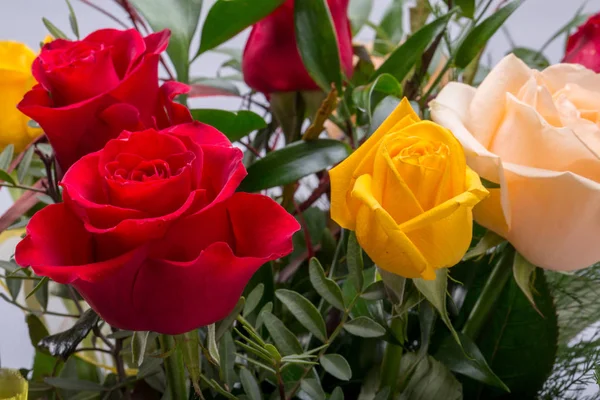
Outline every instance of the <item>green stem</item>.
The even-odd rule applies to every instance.
[[[403,352],[403,347],[388,342],[385,351],[381,368],[381,382],[380,386],[382,389],[386,387],[390,387],[390,398],[392,398],[396,390],[400,368],[401,359]],[[390,328],[397,338],[402,338],[406,335],[404,333],[405,327],[405,320],[403,316],[395,316],[392,320]]]
[[[509,245],[502,253],[499,257],[490,275],[465,324],[462,329],[462,333],[474,340],[476,340],[481,330],[496,302],[502,292],[512,273],[512,266],[514,259],[515,251],[513,247]]]
[[[172,352],[164,361],[166,376],[171,397],[171,399],[187,399],[187,381],[185,375],[185,367],[183,361],[183,356],[181,352],[176,349],[175,337],[168,335],[161,335],[159,339],[163,353]]]

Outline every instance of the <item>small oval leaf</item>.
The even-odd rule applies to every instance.
[[[376,322],[371,319],[367,317],[361,316],[345,323],[343,327],[345,330],[353,335],[366,338],[371,338],[383,336],[386,332],[385,328]]]
[[[316,337],[323,342],[327,340],[326,327],[323,318],[315,306],[307,299],[298,293],[290,290],[281,289],[276,291],[277,298],[285,305],[298,321]]]
[[[320,364],[328,373],[341,380],[348,381],[352,378],[352,371],[350,366],[346,359],[342,356],[338,354],[326,354],[320,357]]]
[[[310,280],[317,293],[322,297],[330,304],[341,311],[345,311],[345,307],[342,292],[336,282],[326,277],[320,262],[316,258],[312,258],[309,264],[309,270]]]

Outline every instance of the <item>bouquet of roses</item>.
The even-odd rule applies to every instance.
[[[379,23],[369,21],[372,0],[216,0],[198,30],[202,0],[114,0],[131,21],[127,24],[95,2],[80,0],[123,25],[123,29],[101,29],[81,38],[75,10],[67,0],[72,36],[44,18],[49,34],[37,54],[18,42],[0,42],[2,117],[0,124],[0,185],[10,189],[15,202],[0,218],[3,237],[21,236],[11,258],[3,262],[2,299],[24,310],[35,357],[30,368],[0,370],[0,399],[404,399],[581,398],[600,369],[599,294],[600,170],[600,18],[577,13],[549,43],[586,21],[568,38],[564,63],[550,65],[542,50],[517,47],[493,68],[482,61],[487,42],[520,5],[519,1],[470,0],[418,1],[411,7],[393,0]],[[190,66],[209,51],[230,55],[215,78],[193,78]],[[188,108],[194,97],[238,97],[239,111]],[[247,27],[253,27],[242,54],[222,45]],[[362,29],[374,29],[374,43],[361,44],[352,38]],[[50,329],[52,317],[69,322],[61,331]],[[411,29],[401,21],[408,11]]]

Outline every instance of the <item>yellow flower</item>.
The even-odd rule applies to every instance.
[[[11,143],[15,146],[15,152],[20,152],[34,139],[43,133],[40,128],[33,128],[28,125],[29,119],[16,108],[24,94],[36,83],[31,73],[31,66],[36,55],[32,50],[22,43],[10,41],[0,41],[0,149]]]
[[[0,399],[13,400],[27,400],[28,396],[28,383],[17,370],[0,369]]]
[[[358,241],[364,250],[379,267],[395,274],[410,278],[435,279],[435,269],[453,266],[458,263],[467,250],[472,239],[472,207],[488,195],[477,174],[467,167],[463,149],[450,131],[430,121],[421,121],[406,98],[370,138],[349,157],[330,171],[331,183],[331,217],[344,228],[355,231]]]

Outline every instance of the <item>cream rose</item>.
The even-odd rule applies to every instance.
[[[474,208],[475,219],[484,226],[507,238],[524,257],[534,264],[547,269],[567,271],[584,268],[600,260],[600,75],[578,65],[558,64],[541,71],[532,70],[512,54],[500,62],[477,89],[460,83],[449,83],[430,105],[433,120],[453,132],[465,149],[468,165],[486,180],[500,184],[500,188],[490,190],[491,196]]]

